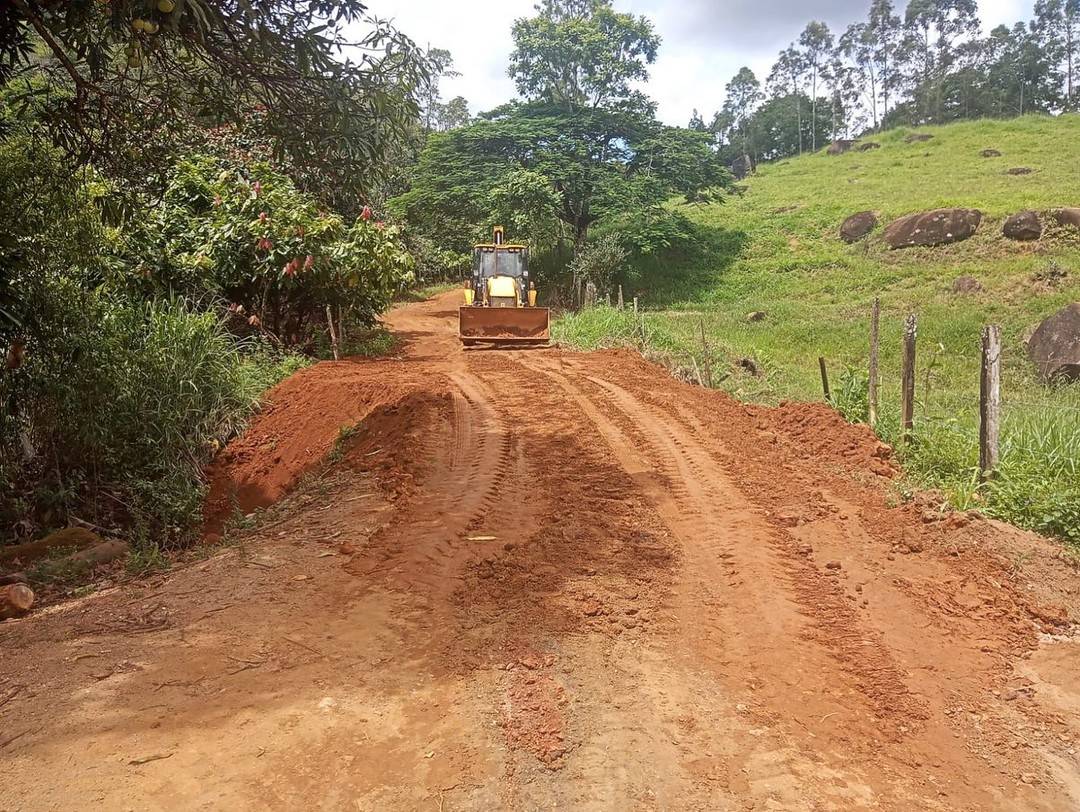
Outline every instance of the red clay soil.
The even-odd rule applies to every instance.
[[[204,511],[204,535],[216,539],[230,518],[236,513],[244,514],[274,504],[300,481],[305,474],[321,465],[343,431],[351,429],[377,408],[401,402],[414,393],[446,391],[438,371],[392,361],[349,360],[321,363],[300,371],[278,385],[268,394],[265,408],[252,422],[247,431],[223,451],[206,472],[210,488]]]
[[[849,425],[823,405],[749,406],[674,379],[631,352],[461,351],[456,338],[456,293],[393,311],[388,320],[406,344],[400,360],[319,365],[281,386],[249,432],[215,465],[215,498],[235,490],[243,509],[284,497],[272,521],[201,563],[0,625],[0,702],[7,805],[12,808],[493,809],[1063,810],[1080,808],[1080,653],[1074,620],[1080,611],[1080,575],[1055,543],[944,507],[929,494],[905,504],[894,491],[892,455],[865,428]],[[342,426],[358,422],[332,465],[321,467]],[[322,470],[318,482],[296,485],[303,472]]]

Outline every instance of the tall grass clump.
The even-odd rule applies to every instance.
[[[294,356],[282,356],[251,339],[237,342],[213,311],[198,311],[181,299],[136,303],[68,290],[69,296],[55,296],[49,305],[65,312],[66,329],[39,344],[7,396],[17,409],[0,424],[0,444],[17,463],[21,476],[7,476],[0,504],[32,514],[42,526],[63,524],[74,515],[104,527],[117,527],[164,548],[187,540],[196,523],[205,490],[203,467],[258,406],[261,393],[304,362]],[[19,481],[35,484],[20,488]]]

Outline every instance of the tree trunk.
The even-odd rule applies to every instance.
[[[580,221],[575,224],[574,258],[578,257],[586,246],[589,227],[587,223],[581,223]]]

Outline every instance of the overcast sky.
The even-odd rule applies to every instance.
[[[778,51],[793,40],[811,18],[825,20],[836,33],[867,14],[868,0],[615,0],[616,9],[649,16],[662,40],[656,63],[652,67],[647,93],[658,102],[660,118],[669,124],[685,124],[695,106],[707,120],[722,103],[724,86],[740,67],[748,64],[763,82]],[[511,47],[510,29],[515,18],[532,15],[535,0],[370,0],[370,13],[397,21],[397,27],[420,44],[449,49],[462,76],[443,82],[444,100],[460,94],[468,100],[472,114],[489,109],[515,96],[515,87],[506,72]],[[984,30],[1030,17],[1033,0],[979,0]],[[901,9],[905,0],[895,0]]]

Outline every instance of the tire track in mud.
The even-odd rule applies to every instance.
[[[514,777],[508,807],[626,808],[647,802],[650,792],[671,799],[691,797],[666,730],[669,724],[660,690],[642,670],[637,642],[663,621],[663,606],[673,564],[670,547],[616,463],[581,435],[583,416],[517,362],[516,354],[470,356],[470,368],[491,386],[499,406],[520,430],[529,470],[528,498],[542,506],[543,523],[497,560],[486,578],[469,585],[464,604],[481,621],[486,648],[510,654],[502,684],[505,712],[501,721],[512,746],[508,766]],[[520,748],[541,762],[513,753]]]
[[[505,511],[496,509],[514,466],[515,437],[491,403],[486,387],[466,374],[456,371],[449,374],[452,385],[452,421],[449,427],[431,426],[430,448],[441,462],[426,476],[423,488],[381,529],[346,567],[349,572],[364,576],[368,587],[380,579],[401,591],[412,593],[429,606],[436,606],[460,584],[465,568],[485,554],[494,536],[508,518]],[[481,528],[485,530],[483,538],[468,535]]]
[[[720,592],[720,605],[711,597],[703,602],[722,621],[717,632],[704,632],[705,641],[723,637],[752,675],[747,681],[763,721],[793,720],[805,730],[789,727],[787,743],[801,742],[798,753],[779,758],[780,775],[810,774],[824,755],[849,785],[853,760],[863,763],[863,777],[877,802],[918,799],[922,808],[951,807],[946,790],[916,786],[923,782],[900,779],[896,763],[878,752],[883,742],[901,745],[902,761],[927,759],[935,766],[929,771],[932,787],[947,787],[951,776],[970,776],[977,767],[970,759],[941,759],[942,743],[956,733],[928,719],[928,698],[909,691],[910,675],[876,627],[864,624],[834,569],[819,569],[800,549],[800,540],[747,507],[750,502],[718,469],[716,456],[699,443],[694,431],[664,408],[650,407],[582,362],[560,366],[559,372],[533,364],[534,371],[547,375],[583,406],[607,442],[650,495],[672,530],[683,540],[698,576],[721,566],[729,588]],[[981,796],[986,804],[1001,801],[997,791],[968,786],[963,794]],[[816,682],[810,689],[791,678],[792,666]],[[695,592],[704,592],[709,586],[698,583]],[[777,767],[776,752],[766,760]],[[818,656],[826,651],[831,663]]]

